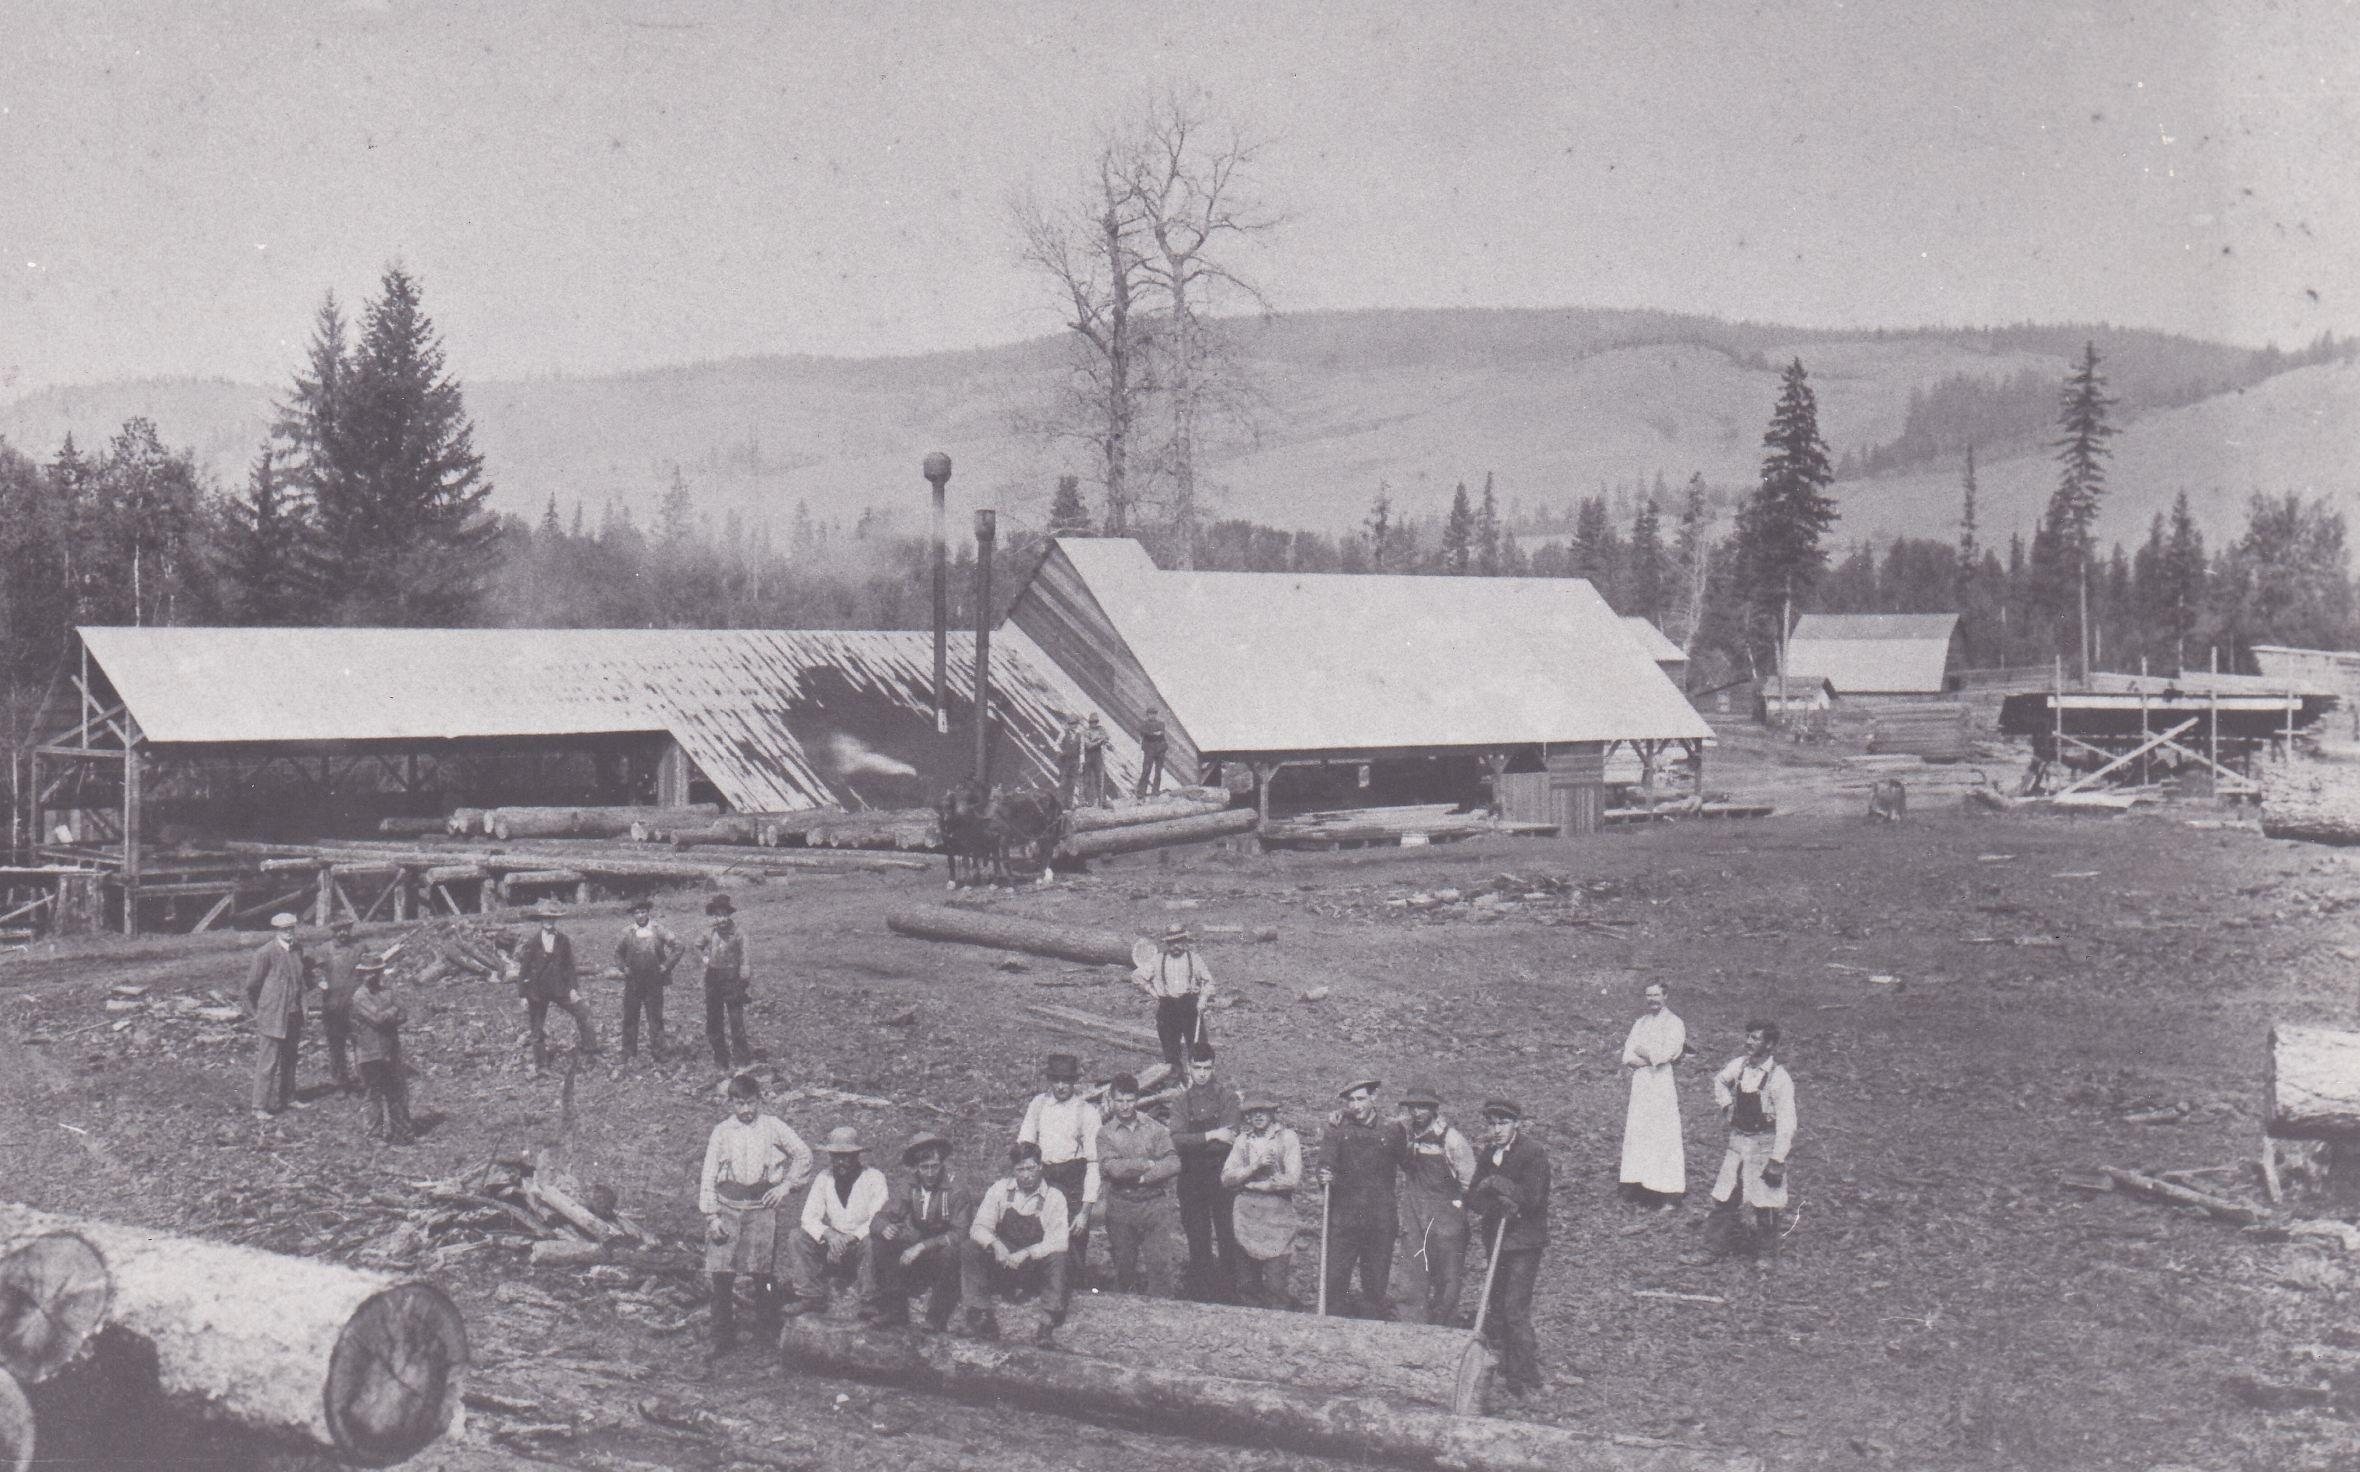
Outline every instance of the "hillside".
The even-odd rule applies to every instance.
[[[1838,451],[1886,443],[1901,433],[1912,393],[1959,374],[1998,380],[2029,371],[2060,379],[2084,336],[2095,336],[2118,386],[2229,384],[2251,379],[2254,354],[2157,334],[2071,327],[1838,334],[1643,312],[1410,311],[1315,314],[1240,325],[1240,350],[1258,375],[1262,400],[1248,431],[1207,459],[1214,511],[1286,527],[1354,526],[1382,481],[1403,515],[1438,514],[1456,481],[1492,475],[1503,501],[1556,509],[1605,485],[1684,482],[1693,471],[1728,487],[1751,483],[1782,363],[1800,355],[1813,375],[1824,435]],[[954,455],[956,510],[983,503],[1035,520],[1060,469],[1084,469],[1072,447],[1044,445],[1016,428],[1054,399],[1061,347],[1041,340],[974,352],[876,360],[751,359],[605,377],[471,382],[467,397],[501,508],[532,516],[553,496],[564,513],[620,499],[644,519],[677,465],[709,515],[735,510],[781,529],[801,501],[818,517],[851,521],[866,507],[922,509],[921,454],[939,446]],[[2248,488],[2345,490],[2360,408],[2360,379],[2348,365],[2305,368],[2134,420],[2120,440],[2106,535],[2136,537],[2150,512],[2186,484],[2215,535],[2236,525]],[[134,413],[154,419],[167,443],[190,446],[221,482],[239,479],[270,419],[278,387],[163,380],[47,391],[0,406],[0,437],[45,459],[68,431],[91,448]],[[1959,497],[1954,464],[1839,485],[1845,516],[1837,535],[1950,535]],[[2053,477],[2044,452],[2031,440],[1984,455],[1985,524],[1996,535],[2031,523]]]

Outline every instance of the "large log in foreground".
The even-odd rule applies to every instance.
[[[1442,1410],[1477,1413],[1481,1405],[1461,1406],[1457,1392],[1461,1367],[1475,1339],[1467,1330],[1151,1298],[1133,1294],[1078,1295],[1058,1338],[1059,1346],[1079,1355],[1114,1360],[1132,1358],[1148,1345],[1163,1362],[1221,1378],[1269,1380],[1324,1393],[1381,1395]],[[1483,1370],[1470,1384],[1478,1396],[1489,1377],[1489,1357],[1476,1352]]]
[[[107,1325],[137,1335],[153,1348],[159,1388],[170,1401],[266,1437],[327,1450],[357,1465],[382,1467],[408,1458],[450,1429],[459,1410],[468,1355],[464,1324],[448,1297],[431,1285],[322,1262],[0,1204],[0,1240],[65,1231],[96,1247],[112,1280]]]
[[[2263,1085],[2264,1129],[2275,1137],[2360,1141],[2360,1033],[2280,1024],[2269,1033]]]
[[[36,1430],[34,1413],[16,1379],[0,1373],[0,1468],[8,1472],[30,1472],[36,1453]]]
[[[73,1358],[104,1321],[110,1295],[110,1278],[98,1249],[73,1233],[49,1232],[18,1240],[0,1239],[0,1370],[27,1386],[42,1382]]]
[[[1470,1472],[1761,1472],[1760,1458],[1670,1446],[1628,1447],[1544,1424],[1409,1408],[1377,1396],[1333,1395],[1257,1379],[1226,1378],[1180,1367],[1180,1358],[1151,1343],[1133,1348],[1152,1364],[1141,1366],[1060,1351],[875,1330],[805,1316],[789,1322],[780,1343],[786,1361],[803,1369],[996,1402],[1017,1402],[1066,1415],[1140,1422],[1189,1435],[1318,1454],[1373,1458],[1411,1467]]]
[[[1082,859],[1208,841],[1254,831],[1260,819],[1254,809],[1235,809],[1189,817],[1079,833],[1068,838],[1057,848],[1060,856]]]
[[[1132,942],[1113,933],[1009,917],[992,916],[961,910],[937,908],[889,913],[887,927],[896,933],[921,939],[964,943],[1098,965],[1132,965]]]

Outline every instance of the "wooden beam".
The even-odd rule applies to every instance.
[[[194,926],[191,934],[203,934],[224,912],[228,910],[237,898],[237,890],[233,888],[219,899]]]

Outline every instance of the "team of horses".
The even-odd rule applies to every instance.
[[[1006,883],[1046,877],[1056,847],[1065,835],[1065,808],[1058,795],[1050,791],[987,789],[971,780],[947,790],[938,803],[939,829],[948,861],[951,884]]]

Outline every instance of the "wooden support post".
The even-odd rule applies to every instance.
[[[1270,786],[1280,768],[1279,764],[1255,763],[1252,767],[1255,779],[1257,795],[1257,810],[1261,821],[1267,822],[1269,817],[1269,804]]]
[[[127,743],[124,755],[122,896],[122,928],[125,935],[137,935],[140,929],[139,894],[141,875],[141,760],[135,743]]]
[[[432,895],[440,900],[450,914],[455,916],[464,913],[460,906],[449,890],[444,884],[436,883],[431,886]]]
[[[323,928],[329,925],[334,917],[335,882],[332,869],[323,866],[317,871],[316,894],[313,910],[313,924]]]
[[[407,922],[411,917],[411,892],[413,880],[412,872],[405,867],[397,872],[393,890],[393,916],[396,922]]]

